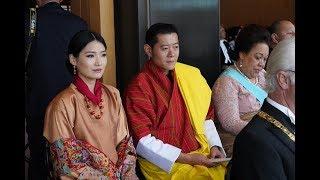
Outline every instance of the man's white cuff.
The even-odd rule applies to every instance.
[[[136,150],[138,155],[139,155],[156,165],[168,173],[170,173],[171,169],[172,169],[173,165],[179,156],[182,150],[178,148],[169,144],[164,144],[161,140],[157,139],[153,136],[150,135],[152,134],[148,134],[148,135],[141,138],[138,143]]]
[[[224,155],[226,156],[226,155],[225,151],[222,145],[220,137],[217,131],[214,123],[213,120],[209,119],[210,120],[205,120],[204,124],[205,130],[205,134],[207,138],[209,145],[210,148],[214,146],[218,146]]]

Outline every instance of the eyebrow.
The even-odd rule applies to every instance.
[[[160,46],[160,47],[172,45],[176,45],[180,43],[178,42],[171,44],[165,44]]]
[[[88,51],[83,54],[94,53],[98,53],[94,51]],[[99,53],[105,52],[107,51],[105,50],[104,50]]]
[[[261,55],[263,57],[265,56],[263,54],[258,52],[259,53],[255,53],[255,55]]]

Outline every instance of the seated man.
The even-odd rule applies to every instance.
[[[213,162],[211,158],[220,158],[225,157],[225,153],[213,122],[213,110],[210,105],[211,97],[211,91],[206,81],[197,68],[177,62],[179,54],[179,43],[177,30],[174,25],[159,23],[151,26],[146,33],[146,43],[143,48],[149,58],[141,72],[134,78],[127,88],[125,96],[125,106],[127,113],[129,126],[135,142],[137,153],[139,156],[138,161],[143,174],[148,179],[220,179],[224,179],[225,171],[225,164],[221,165]]]
[[[295,38],[282,40],[274,49],[269,56],[269,61],[267,67],[267,75],[266,80],[269,87],[269,93],[260,111],[237,136],[234,144],[232,164],[230,175],[232,180],[254,179],[279,180],[295,180]]]

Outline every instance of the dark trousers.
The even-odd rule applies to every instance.
[[[46,142],[44,137],[43,136],[43,118],[34,118],[26,117],[27,125],[26,129],[28,136],[28,140],[30,152],[30,159],[28,172],[28,176],[29,180],[45,180],[49,177],[48,175],[49,171],[46,160],[47,158]]]

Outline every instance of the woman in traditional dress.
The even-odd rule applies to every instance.
[[[74,79],[70,86],[58,94],[51,102],[47,108],[44,127],[44,134],[50,145],[50,151],[55,177],[59,179],[138,179],[135,172],[136,158],[136,153],[127,126],[127,119],[123,108],[118,90],[112,86],[101,83],[100,80],[104,72],[107,63],[106,44],[103,38],[100,34],[85,30],[81,31],[74,35],[68,46],[68,51],[69,59],[67,63],[69,67],[74,74]]]
[[[237,60],[235,64],[231,66],[222,73],[216,81],[213,87],[213,100],[215,113],[218,120],[218,131],[224,147],[228,156],[232,155],[233,142],[236,135],[242,130],[261,107],[265,98],[267,97],[267,93],[265,90],[265,71],[264,69],[269,53],[270,33],[264,28],[253,24],[245,27],[241,30],[236,40],[235,46],[236,58]]]

